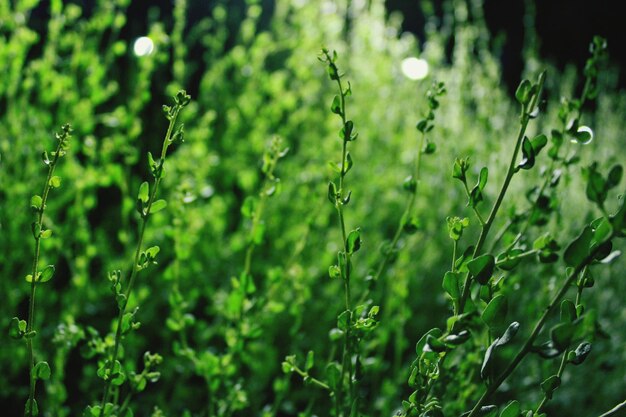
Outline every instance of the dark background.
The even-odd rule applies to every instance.
[[[618,1],[604,0],[590,2],[583,0],[483,0],[485,21],[491,34],[491,43],[498,39],[505,39],[500,52],[504,79],[511,92],[518,85],[523,67],[522,48],[525,34],[524,23],[527,5],[533,3],[536,11],[535,26],[539,42],[540,58],[547,60],[562,69],[566,64],[574,64],[581,69],[589,55],[588,46],[594,35],[600,35],[608,40],[609,56],[613,65],[619,68],[619,88],[626,88],[626,75],[622,69],[626,64],[626,14],[622,12]],[[173,0],[136,0],[131,2],[127,12],[128,20],[120,35],[129,42],[145,34],[151,21],[161,21],[171,28]],[[188,5],[188,27],[210,15],[216,3],[226,4],[228,9],[228,23],[233,37],[245,13],[246,0],[189,0]],[[385,0],[389,12],[400,12],[404,17],[402,29],[413,33],[423,40],[425,19],[421,11],[420,0]],[[34,11],[31,26],[45,38],[46,24],[49,17],[49,2],[43,0]],[[260,0],[263,7],[260,30],[269,24],[274,8],[274,0]],[[443,16],[443,5],[448,0],[432,0],[438,18]],[[87,16],[92,12],[96,2],[78,1]],[[203,51],[192,48],[190,56]],[[235,39],[228,39],[226,48],[230,42]]]
[[[540,45],[539,52],[542,58],[549,60],[561,68],[570,62],[581,68],[589,55],[588,46],[594,35],[600,35],[607,39],[611,62],[620,67],[619,84],[622,88],[626,86],[626,77],[622,69],[626,61],[626,14],[621,11],[620,2],[607,0],[590,2],[585,0],[536,0],[536,29]],[[485,20],[494,40],[496,35],[504,35],[506,40],[502,52],[503,73],[508,86],[517,85],[523,66],[522,48],[524,37],[524,19],[527,0],[484,0]],[[425,21],[419,10],[419,0],[386,0],[389,11],[400,11],[404,16],[403,29],[422,37],[424,33],[423,26]],[[436,7],[439,13],[443,0],[435,0]]]

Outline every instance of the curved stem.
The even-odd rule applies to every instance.
[[[621,403],[615,406],[615,407],[608,411],[600,415],[599,417],[607,417],[619,415],[617,413],[621,410],[626,409],[626,400]]]

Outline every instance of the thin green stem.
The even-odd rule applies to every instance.
[[[617,413],[621,411],[620,410],[626,409],[626,400],[620,403],[610,410],[600,415],[599,417],[608,417],[620,415]]]
[[[113,352],[108,363],[107,377],[100,406],[100,417],[104,416],[105,405],[109,399],[111,384],[111,375],[114,365],[117,360],[122,337],[122,322],[137,275],[140,269],[138,264],[143,242],[145,230],[148,222],[152,205],[155,201],[162,175],[160,173],[155,179],[146,207],[145,212],[141,217],[141,222],[139,234],[127,287],[124,293],[125,297],[118,314]],[[160,160],[161,167],[163,166],[169,145],[171,144],[172,133],[179,113],[181,108],[177,105],[171,118],[161,151]]]
[[[343,397],[343,381],[345,381],[346,371],[348,379],[348,394],[352,399],[353,395],[353,373],[351,356],[351,330],[352,320],[350,279],[351,277],[351,254],[348,247],[347,236],[343,207],[344,203],[344,179],[347,172],[346,162],[347,158],[347,145],[351,138],[349,137],[351,133],[345,130],[347,121],[346,114],[346,103],[345,98],[348,93],[344,90],[340,75],[331,55],[326,50],[324,51],[328,63],[335,76],[330,78],[336,81],[339,92],[339,112],[344,130],[344,135],[342,143],[342,151],[339,184],[335,204],[338,213],[339,225],[343,242],[343,252],[345,268],[342,268],[342,276],[344,284],[345,308],[349,315],[349,322],[344,335],[344,341],[340,379],[341,383],[337,393],[337,397]],[[338,404],[342,403],[341,398],[337,398]]]
[[[453,240],[453,251],[451,263],[451,272],[455,272],[456,267],[455,266],[457,256],[458,244],[458,240]]]
[[[304,379],[305,383],[309,383],[323,389],[327,391],[332,391],[330,387],[330,386],[319,380],[309,375],[308,372],[303,371],[303,370],[296,366],[293,366],[293,371],[297,373],[299,375]]]
[[[520,127],[515,146],[505,178],[500,191],[489,215],[482,227],[481,232],[473,253],[474,258],[481,253],[484,244],[508,189],[511,181],[516,171],[515,168],[520,148],[529,122],[531,118],[530,112],[534,111],[543,87],[545,77],[543,73],[539,78],[537,91],[533,96],[528,106],[522,106]],[[459,304],[459,314],[463,313],[470,291],[471,277],[469,273],[465,277],[462,295]]]
[[[34,328],[36,283],[38,272],[38,266],[41,248],[41,235],[40,233],[34,237],[35,241],[35,248],[32,268],[28,316],[26,332],[26,341],[30,366],[29,373],[29,379],[28,416],[33,415],[36,385],[36,378],[33,370],[35,366],[33,339],[32,333]],[[51,186],[50,182],[62,151],[63,141],[60,139],[53,159],[50,163],[42,195],[42,201],[38,213],[36,223],[36,230],[42,230],[43,226],[43,217]]]
[[[563,354],[561,360],[559,368],[556,375],[559,378],[561,378],[567,364],[567,358],[568,354],[567,349]],[[547,394],[544,394],[544,397],[538,406],[535,412],[537,416],[545,405],[550,399]]]
[[[347,237],[343,207],[344,178],[346,174],[346,163],[348,138],[343,137],[342,149],[341,170],[339,182],[339,189],[340,201],[336,202],[345,257],[345,274],[343,277],[344,285],[345,307],[351,316],[351,293],[350,289],[351,267],[351,254],[348,248]],[[350,329],[351,323],[349,323],[346,329],[344,337],[344,346],[342,360],[341,381],[343,381],[347,369],[349,384],[349,394],[352,394],[353,385],[352,378],[351,341]],[[338,77],[337,82],[340,93],[342,126],[345,126],[346,122],[345,109],[345,95],[340,77]]]
[[[518,255],[517,255],[512,259],[523,259],[534,255],[538,253],[539,251],[534,249],[522,253]],[[504,264],[510,260],[512,260],[508,258],[506,258],[497,262],[496,261],[496,266],[500,266]]]
[[[485,225],[485,221],[482,216],[478,210],[475,206],[472,206],[472,209],[474,212],[482,227],[486,226]],[[463,182],[467,197],[470,198],[470,191],[466,181],[463,181]]]

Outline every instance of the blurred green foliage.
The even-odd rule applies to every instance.
[[[281,363],[288,354],[303,364],[309,350],[316,353],[304,370],[323,377],[325,364],[338,356],[342,343],[331,332],[343,307],[342,282],[328,278],[328,267],[335,264],[341,240],[334,209],[327,201],[328,181],[336,175],[327,162],[336,160],[341,145],[331,108],[333,85],[316,56],[323,45],[336,50],[353,89],[347,110],[359,129],[358,145],[350,149],[355,164],[350,173],[350,229],[359,225],[363,238],[352,280],[353,294],[366,294],[386,243],[392,240],[407,201],[402,182],[412,171],[420,136],[414,125],[430,111],[425,93],[434,79],[445,83],[433,131],[428,134],[437,151],[423,160],[415,201],[416,233],[402,235],[382,280],[386,288],[378,326],[362,347],[361,411],[371,416],[391,416],[411,392],[407,384],[415,344],[430,327],[445,328],[450,306],[441,285],[453,248],[446,225],[457,215],[464,239],[474,241],[480,231],[464,190],[451,178],[455,158],[470,156],[469,176],[477,179],[481,166],[489,166],[489,181],[481,187],[484,208],[492,205],[505,172],[519,124],[518,108],[501,80],[497,44],[486,29],[479,1],[446,1],[443,17],[436,17],[431,1],[418,2],[427,18],[424,40],[400,31],[401,16],[387,13],[382,0],[337,2],[276,0],[271,11],[250,0],[235,9],[226,0],[213,2],[208,15],[187,24],[194,2],[174,0],[171,16],[145,13],[154,50],[143,57],[133,54],[133,41],[124,37],[130,0],[95,1],[89,8],[72,1],[0,0],[0,317],[8,330],[11,316],[27,317],[29,287],[24,281],[32,261],[30,201],[46,175],[38,155],[50,147],[51,135],[61,123],[71,122],[75,136],[57,172],[64,182],[49,201],[44,220],[55,233],[42,242],[41,265],[56,264],[55,277],[37,294],[37,352],[45,353],[52,375],[38,391],[40,416],[80,416],[87,405],[99,403],[102,389],[97,360],[112,345],[116,308],[107,271],[128,270],[140,223],[135,207],[139,185],[150,175],[146,152],[156,153],[168,125],[160,107],[182,87],[194,98],[180,117],[185,124],[185,146],[173,145],[160,191],[169,205],[154,215],[143,239],[150,246],[159,245],[158,264],[139,277],[127,307],[143,325],[126,338],[120,360],[127,373],[136,377],[130,408],[138,415],[197,416],[328,416],[333,402],[326,393],[281,370]],[[624,399],[626,355],[623,259],[594,270],[595,286],[584,292],[594,348],[587,362],[563,375],[561,386],[544,410],[551,415],[593,415]],[[587,200],[584,168],[597,160],[600,173],[625,160],[626,94],[616,89],[616,69],[600,69],[597,99],[582,108],[585,123],[594,131],[592,143],[567,145],[576,162],[565,168],[549,204],[554,213],[547,223],[528,231],[535,238],[548,231],[563,247],[602,212]],[[551,299],[562,271],[551,265],[527,263],[507,274],[500,290],[515,297],[506,316],[529,328]],[[582,69],[559,70],[539,59],[531,42],[524,51],[528,79],[547,69],[540,117],[528,128],[533,138],[559,124],[560,99],[581,93]],[[0,336],[0,402],[8,416],[21,414],[28,394],[27,350],[4,331]],[[539,384],[553,372],[555,362],[530,357],[496,395],[497,405],[516,398],[530,409],[545,396]],[[545,151],[537,157],[535,169],[515,177],[494,228],[499,229],[517,212],[527,207],[549,161]],[[457,396],[444,407],[447,416],[471,409],[482,389],[478,376],[484,348],[453,359],[466,362],[473,376],[453,389]],[[400,63],[409,56],[427,60],[430,74],[418,82],[403,75]],[[154,366],[160,371],[160,380],[145,387]],[[607,210],[616,210],[616,192],[607,198]],[[283,139],[280,150],[271,148],[275,135]],[[251,196],[265,207],[257,211]],[[131,388],[120,389],[121,402]],[[275,158],[287,146],[290,153]]]

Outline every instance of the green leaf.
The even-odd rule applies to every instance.
[[[417,182],[413,176],[409,176],[404,180],[403,185],[404,190],[409,191],[407,192],[415,193],[415,192],[417,188]]]
[[[483,199],[482,191],[483,191],[488,179],[488,169],[485,167],[483,167],[480,172],[478,181],[471,191],[469,197],[468,205],[472,207],[476,207]]]
[[[340,138],[341,138],[345,141],[350,141],[356,139],[353,135],[354,124],[352,120],[347,120],[344,125],[340,131]]]
[[[426,343],[424,347],[425,352],[426,351],[439,352],[444,352],[449,349],[448,348],[439,338],[435,337],[432,335],[428,335],[426,338]]]
[[[41,234],[41,226],[38,222],[34,222],[32,223],[31,224],[31,229],[33,236],[35,239],[39,239]]]
[[[362,241],[361,242],[360,232],[360,228],[351,231],[348,236],[347,239],[346,243],[347,247],[347,251],[351,254],[356,252],[360,249]]]
[[[437,338],[441,337],[444,333],[438,328],[434,328],[432,329],[431,329],[422,336],[416,344],[415,351],[416,349],[416,353],[419,357],[423,352],[428,338],[430,336]]]
[[[45,239],[46,239],[52,236],[52,231],[51,229],[41,230],[40,238]]]
[[[314,353],[311,349],[307,354],[305,364],[305,371],[307,372],[313,368],[314,364]]]
[[[33,417],[38,416],[39,412],[38,405],[36,399],[28,399],[25,405],[25,409],[24,414],[27,417]]]
[[[528,103],[532,97],[531,94],[532,86],[529,80],[524,79],[521,82],[515,92],[515,96],[518,102],[524,105]]]
[[[519,401],[515,400],[509,402],[505,408],[501,412],[499,417],[519,417],[521,413],[521,407]]]
[[[354,163],[353,159],[349,151],[346,154],[345,169],[345,173],[349,172],[352,167],[353,167]]]
[[[466,173],[470,166],[468,158],[462,159],[456,157],[453,167],[453,172],[452,177],[460,180],[465,183],[466,181]]]
[[[49,181],[49,185],[53,188],[59,188],[61,185],[61,178],[58,176],[52,176]]]
[[[553,342],[550,340],[538,346],[533,346],[532,349],[533,352],[539,354],[542,358],[546,359],[550,359],[560,355],[561,351],[560,351],[555,347]]]
[[[512,322],[504,333],[497,341],[497,346],[501,346],[509,343],[514,337],[517,333],[519,329],[520,324],[517,322]],[[494,343],[496,343],[495,340]]]
[[[241,207],[241,212],[244,217],[248,218],[252,218],[254,214],[257,205],[257,201],[255,197],[251,196],[247,196],[244,200],[244,201]]]
[[[49,156],[47,151],[43,151],[41,157],[42,160],[45,165],[48,166],[51,164],[52,160],[50,160]]]
[[[460,284],[461,280],[461,273],[448,271],[444,276],[442,286],[443,288],[453,300],[457,300],[460,298],[461,294]]]
[[[586,226],[580,235],[573,241],[570,244],[566,249],[563,258],[567,265],[573,267],[580,265],[589,254],[590,246],[594,233],[590,226]]]
[[[140,329],[141,323],[135,321],[135,316],[138,310],[137,308],[132,312],[126,312],[122,318],[121,327],[121,332],[123,336],[132,330]]]
[[[571,300],[565,299],[561,302],[560,311],[560,321],[564,323],[570,323],[574,321],[577,317],[576,308],[574,304]]]
[[[41,272],[36,281],[42,283],[48,282],[53,276],[55,272],[55,268],[54,265],[47,265]]]
[[[137,199],[145,204],[148,202],[149,198],[149,186],[148,182],[144,181],[140,186]]]
[[[403,231],[408,234],[413,234],[417,232],[420,228],[421,224],[420,220],[416,217],[412,215],[407,215],[409,216],[403,216],[402,221],[402,223]]]
[[[560,377],[556,375],[552,375],[545,380],[541,384],[541,388],[545,395],[547,399],[552,399],[554,391],[560,386],[561,382]]]
[[[333,99],[333,101],[331,105],[331,112],[336,114],[340,115],[342,114],[341,107],[341,101],[339,96],[337,95],[335,95]]]
[[[508,302],[507,298],[503,294],[499,294],[492,299],[487,306],[483,312],[481,316],[483,320],[491,329],[495,329],[504,326],[508,309]]]
[[[42,197],[38,195],[35,195],[31,197],[30,204],[33,209],[37,210],[41,210],[43,202],[43,201]]]
[[[489,254],[485,254],[474,259],[468,262],[467,266],[470,272],[477,282],[483,285],[487,284],[493,273],[495,265],[495,258]]]
[[[544,148],[548,141],[547,136],[544,134],[539,134],[530,141],[532,145],[534,152],[535,152],[535,156],[539,154],[540,151]]]
[[[574,335],[574,328],[573,324],[569,322],[560,323],[551,328],[550,333],[550,337],[553,342],[555,347],[561,351],[564,351],[569,345]]]
[[[20,339],[23,337],[27,327],[27,323],[25,320],[21,320],[17,317],[13,317],[10,322],[9,329],[9,336],[14,339]]]
[[[593,139],[593,132],[589,127],[585,126],[580,126],[577,131],[573,133],[573,135],[576,141],[577,142],[584,145],[589,144]]]
[[[461,256],[456,259],[455,264],[455,269],[459,272],[468,272],[467,264],[473,259],[474,246],[470,244],[465,250]]]
[[[516,170],[523,169],[527,170],[532,168],[535,163],[535,152],[533,148],[532,144],[528,138],[524,136],[522,143],[522,158],[516,169]]]
[[[48,363],[44,361],[40,362],[38,362],[31,371],[32,374],[35,379],[45,380],[49,379],[51,375],[51,371]]]
[[[620,165],[616,165],[611,168],[611,169],[608,174],[606,184],[607,184],[607,188],[613,188],[619,184],[622,178],[623,174],[623,167]]]
[[[576,365],[582,364],[591,351],[592,345],[588,342],[582,342],[576,349],[576,350],[569,353],[568,357],[568,361],[573,364]]]
[[[330,278],[336,278],[341,276],[341,270],[338,265],[331,265],[329,268],[329,274]]]
[[[454,345],[458,345],[462,344],[468,340],[469,340],[470,336],[471,336],[470,332],[466,330],[463,330],[456,334],[451,334],[445,337],[443,341],[447,344]]]
[[[591,249],[593,249],[596,245],[600,245],[608,241],[611,237],[613,233],[613,227],[610,222],[607,218],[603,217],[597,225],[596,224],[594,235],[591,244]]]
[[[339,386],[340,388],[341,382],[341,369],[339,364],[335,362],[331,362],[326,366],[325,371],[326,380],[333,391],[336,391]]]
[[[330,181],[328,187],[328,198],[330,202],[334,205],[338,204],[337,203],[337,190],[336,186],[334,182]]]
[[[162,199],[160,199],[153,202],[150,210],[151,214],[156,213],[162,210],[167,206],[167,202],[164,200]]]
[[[607,197],[607,192],[609,188],[605,179],[597,169],[597,163],[595,162],[583,169],[583,175],[587,181],[586,195],[589,200],[601,206],[603,205]]]
[[[491,345],[487,348],[480,371],[481,379],[486,380],[492,375],[494,371],[493,366],[493,361],[494,353],[496,349],[509,343],[513,338],[516,334],[519,329],[519,322],[512,322],[502,336],[494,340]]]
[[[337,327],[341,330],[346,331],[351,324],[351,312],[347,310],[346,310],[339,314],[337,318]]]
[[[469,226],[469,218],[461,218],[454,216],[456,217],[448,217],[446,218],[449,236],[452,240],[457,241],[462,237],[463,230]]]

